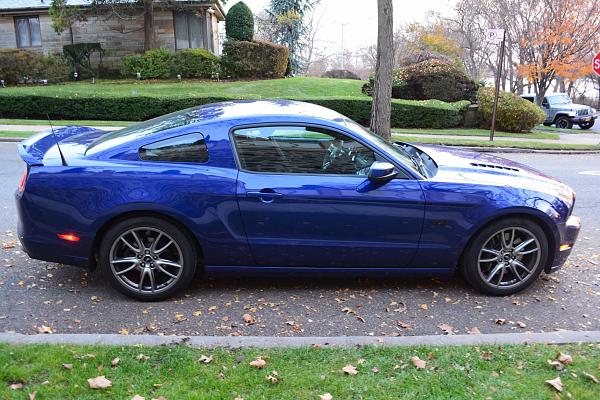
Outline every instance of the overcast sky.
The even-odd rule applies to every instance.
[[[344,24],[344,47],[349,50],[355,50],[376,43],[377,31],[377,0],[321,0],[315,11],[317,17],[322,16],[318,37],[318,43],[317,47],[329,53],[340,52],[342,39],[342,24]],[[429,12],[433,11],[444,14],[450,11],[455,0],[393,0],[394,10],[394,25],[398,26],[403,23],[417,21],[425,21]],[[267,7],[269,0],[243,0],[252,10],[256,15]],[[229,0],[226,5],[226,10],[238,1]]]

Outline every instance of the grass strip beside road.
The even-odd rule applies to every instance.
[[[51,120],[52,124],[58,126],[63,126],[67,125],[74,126],[97,126],[124,127],[132,125],[138,122],[133,121],[107,121],[85,120]],[[20,119],[0,119],[0,125],[48,125],[48,120]]]
[[[495,140],[491,142],[489,140],[463,139],[427,137],[418,137],[406,135],[392,134],[393,141],[399,141],[415,143],[467,147],[498,148],[514,148],[540,150],[600,150],[600,145],[554,143],[527,141]]]
[[[433,135],[472,136],[476,136],[489,137],[490,131],[485,129],[425,129],[397,128],[392,130],[393,133],[406,134]],[[527,133],[495,132],[495,137],[509,137],[535,139],[551,139],[556,140],[561,139],[559,135],[554,133],[538,132],[534,130],[533,132]]]
[[[182,345],[147,347],[43,345],[0,345],[0,399],[26,398],[26,394],[36,392],[37,398],[68,399],[130,399],[137,395],[147,398],[186,399],[273,399],[314,400],[329,392],[334,399],[364,398],[375,399],[405,398],[416,399],[467,399],[471,398],[516,399],[553,399],[557,391],[544,382],[560,376],[564,387],[561,395],[581,399],[597,399],[600,388],[586,373],[599,376],[600,345],[533,345],[428,347],[295,348],[263,349],[197,349]],[[574,363],[559,372],[545,360],[555,359],[558,351],[571,355]],[[105,389],[90,389],[88,379],[104,375],[113,385]],[[248,364],[260,356],[267,364],[261,369],[253,368]],[[410,359],[415,356],[427,363],[424,369],[417,369]],[[356,367],[357,375],[346,374],[341,369],[348,365]],[[16,383],[17,389],[9,388]]]
[[[39,132],[29,131],[0,131],[0,138],[27,138]]]

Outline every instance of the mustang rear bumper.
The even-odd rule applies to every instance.
[[[553,262],[548,264],[545,270],[546,273],[551,273],[557,271],[565,263],[571,252],[580,230],[581,224],[579,217],[571,216],[565,224],[561,234],[561,242],[557,244],[557,246]]]

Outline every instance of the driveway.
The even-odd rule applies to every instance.
[[[138,333],[200,335],[276,335],[280,336],[391,335],[444,334],[443,329],[457,333],[478,332],[510,332],[600,329],[600,272],[599,268],[600,214],[600,174],[579,174],[583,171],[600,171],[599,155],[511,154],[503,156],[525,163],[557,177],[574,187],[578,195],[575,213],[582,217],[583,227],[578,244],[566,267],[557,274],[545,277],[517,296],[505,297],[486,297],[475,292],[459,277],[445,281],[437,279],[397,279],[393,280],[339,279],[289,279],[198,276],[191,288],[176,298],[161,303],[143,303],[130,300],[108,287],[97,273],[73,267],[31,260],[21,251],[16,239],[16,219],[13,195],[23,169],[14,143],[0,143],[0,178],[3,184],[0,194],[0,232],[3,245],[0,261],[0,332],[13,331],[32,334],[44,329],[62,333]],[[244,323],[243,314],[249,314],[256,322]]]

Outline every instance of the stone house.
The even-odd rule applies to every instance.
[[[47,54],[54,53],[62,53],[62,46],[72,43],[99,42],[105,51],[102,64],[116,69],[124,56],[144,51],[144,25],[143,8],[132,6],[133,0],[123,0],[127,5],[126,12],[101,15],[96,13],[88,15],[85,21],[77,22],[72,26],[72,36],[68,29],[59,35],[53,30],[51,17],[48,12],[51,0],[0,0],[0,48],[19,48],[42,51]],[[169,1],[154,1],[154,26],[157,47],[165,48],[174,51],[187,48],[205,48],[216,54],[219,54],[219,21],[224,20],[224,12],[219,1],[201,0]],[[90,9],[91,0],[68,0],[67,4],[79,7],[84,12]]]

